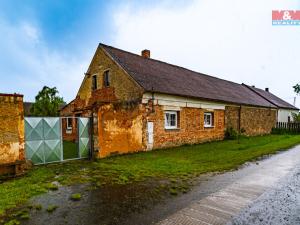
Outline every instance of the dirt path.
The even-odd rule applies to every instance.
[[[157,224],[224,224],[231,220],[232,216],[237,215],[241,210],[252,202],[264,192],[275,186],[278,181],[288,176],[296,165],[300,165],[300,146],[290,150],[262,160],[257,163],[249,163],[239,170],[217,175],[204,175],[200,177],[192,190],[186,194],[174,197],[167,195],[163,197],[157,193],[157,186],[160,181],[150,181],[146,183],[138,183],[125,186],[115,186],[95,189],[87,185],[80,185],[68,187],[60,187],[58,191],[52,191],[47,194],[37,197],[31,201],[31,205],[41,205],[43,210],[30,210],[30,220],[23,220],[21,224],[75,224],[103,225],[122,224],[136,225]],[[78,201],[71,201],[70,196],[74,193],[81,193],[83,197]],[[50,205],[59,207],[52,212],[47,212],[47,209]],[[240,220],[236,220],[235,224],[245,224],[237,222]]]

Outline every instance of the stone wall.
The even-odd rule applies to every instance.
[[[225,113],[225,123],[227,128],[232,127],[238,131],[239,129],[239,115],[241,115],[240,122],[240,129],[245,131],[245,135],[251,136],[269,134],[276,123],[276,119],[277,113],[276,109],[266,108],[251,107],[243,106],[242,105],[241,110],[239,106],[226,106]]]
[[[143,90],[134,80],[107,55],[103,49],[98,48],[95,54],[78,92],[77,97],[85,101],[86,106],[90,105],[96,102],[128,101],[129,101],[141,98]],[[105,87],[103,83],[103,73],[108,70],[110,71],[110,87]],[[93,91],[92,88],[92,76],[97,75],[97,89]]]
[[[2,164],[13,163],[17,161],[25,159],[24,142],[24,121],[23,100],[23,96],[16,94],[0,94],[0,165]]]
[[[170,130],[166,130],[165,127],[164,110],[163,106],[154,106],[154,112],[149,114],[147,121],[154,123],[154,139],[153,148],[162,148],[175,146],[179,146],[185,144],[193,144],[216,140],[220,140],[224,138],[224,110],[214,110],[208,112],[213,112],[214,116],[214,127],[208,128],[204,128],[204,115],[205,109],[195,108],[181,107],[178,112],[179,118],[179,125],[178,129]]]

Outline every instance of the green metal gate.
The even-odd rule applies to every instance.
[[[25,146],[26,158],[32,161],[34,165],[40,164],[44,164],[54,162],[58,162],[63,161],[63,146],[62,123],[62,119],[58,117],[25,117]],[[78,146],[79,158],[88,158],[89,156],[90,145],[89,122],[89,118],[77,118],[78,124]]]
[[[79,116],[78,120],[79,140],[79,157],[82,158],[88,158],[89,154],[89,133],[89,118],[80,118]]]

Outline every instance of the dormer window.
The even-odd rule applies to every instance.
[[[92,78],[92,90],[96,90],[97,88],[97,75],[93,75]]]
[[[104,72],[103,79],[104,87],[109,87],[110,85],[110,74],[109,70],[108,70]]]

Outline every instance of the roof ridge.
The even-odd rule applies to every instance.
[[[134,53],[118,48],[108,45],[101,43],[98,45],[110,48],[117,50],[133,55],[140,57],[146,60],[150,60],[155,61],[161,63],[162,63],[175,67],[186,70],[191,72],[196,73],[200,75],[209,77],[211,78],[220,80],[242,86],[242,84],[232,81],[217,77],[216,77],[212,75],[206,74],[190,69],[180,66],[163,61],[157,59],[149,58],[145,58],[142,56],[138,54]]]
[[[270,92],[260,88],[255,87],[242,83],[242,85],[246,86],[248,88],[252,91],[254,92],[263,98],[279,108],[298,109],[297,107],[288,102],[283,99],[280,98],[274,94]],[[276,98],[277,98],[288,105],[290,106],[288,107],[289,106],[284,107],[277,104],[273,99],[269,99],[268,97],[262,96],[264,95],[258,92],[261,91]],[[281,104],[280,102],[279,104]]]
[[[279,108],[279,106],[277,104],[265,97],[257,91],[253,88],[255,87],[252,87],[244,83],[241,84],[246,87],[250,90],[257,94],[258,95],[272,104]],[[263,91],[263,89],[259,89],[261,90]],[[260,88],[256,88],[258,89]]]

